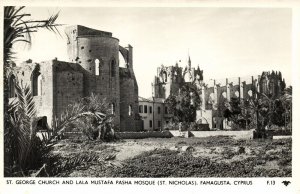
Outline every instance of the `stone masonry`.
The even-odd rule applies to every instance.
[[[68,38],[67,43],[69,62],[60,61],[55,59],[38,63],[33,63],[30,59],[18,66],[13,67],[11,71],[8,72],[8,76],[10,88],[9,94],[11,98],[15,97],[14,86],[16,80],[31,87],[36,104],[37,116],[42,117],[47,117],[47,121],[50,126],[55,117],[59,117],[68,105],[84,97],[90,96],[92,93],[99,96],[107,101],[111,106],[111,110],[114,115],[114,124],[116,129],[120,131],[137,131],[141,130],[141,121],[138,114],[138,87],[133,68],[132,46],[128,45],[126,48],[119,45],[119,40],[113,37],[111,33],[93,29],[78,25],[67,27],[65,31]],[[126,63],[126,67],[119,67],[119,54],[123,57]]]
[[[286,85],[285,81],[282,77],[281,72],[263,72],[262,75],[247,77],[228,78],[217,80],[203,80],[203,71],[199,69],[199,65],[197,69],[191,67],[191,59],[189,58],[186,67],[180,67],[177,62],[174,66],[162,66],[157,68],[157,74],[154,79],[154,97],[166,99],[171,95],[176,95],[183,84],[195,83],[202,102],[197,112],[197,122],[208,124],[210,128],[226,129],[230,129],[230,125],[223,117],[220,113],[220,106],[225,100],[229,101],[233,98],[243,99],[256,98],[258,92],[264,94],[270,98],[275,99],[281,95]]]

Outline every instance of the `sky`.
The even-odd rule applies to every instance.
[[[64,35],[64,26],[77,24],[100,30],[112,32],[114,37],[119,38],[121,46],[133,45],[133,65],[139,88],[139,96],[146,97],[151,97],[151,84],[159,66],[164,65],[170,66],[181,60],[184,66],[190,56],[193,67],[199,66],[204,72],[204,80],[259,75],[264,71],[281,71],[288,85],[291,85],[292,41],[292,10],[288,8],[220,8],[213,7],[209,8],[200,7],[196,8],[190,7],[88,7],[26,7],[25,11],[31,14],[32,19],[44,19],[60,10],[60,14],[57,23],[66,24],[60,28],[62,37],[42,29],[34,34],[32,45],[30,49],[21,44],[16,45],[18,61],[24,61],[30,58],[35,62],[50,60],[56,58],[63,61],[68,61],[66,45],[66,39]]]

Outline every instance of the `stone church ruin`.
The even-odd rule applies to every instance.
[[[171,95],[177,95],[180,90],[180,87],[185,84],[195,83],[197,92],[201,99],[201,104],[197,111],[196,122],[202,124],[208,124],[210,129],[231,129],[231,122],[222,116],[221,107],[224,103],[224,101],[229,101],[233,98],[240,99],[256,99],[258,93],[262,93],[272,99],[280,98],[286,86],[285,80],[282,76],[281,72],[264,72],[260,75],[255,76],[217,79],[204,80],[203,71],[199,66],[196,68],[192,67],[190,58],[189,56],[187,63],[184,67],[179,65],[178,62],[174,65],[168,66],[162,65],[157,68],[157,74],[154,78],[153,98],[166,99]]]
[[[141,128],[141,122],[138,112],[138,86],[133,69],[133,49],[131,45],[124,47],[120,46],[117,38],[113,37],[111,32],[107,32],[93,29],[78,25],[66,27],[67,43],[67,49],[69,58],[68,62],[56,60],[57,59],[35,63],[30,60],[24,62],[19,66],[15,66],[8,72],[9,88],[9,96],[11,101],[15,96],[14,86],[17,80],[23,84],[31,86],[38,117],[47,118],[47,123],[51,124],[54,118],[60,116],[69,104],[73,103],[84,97],[90,96],[92,93],[106,99],[107,102],[110,103],[112,114],[114,114],[114,124],[119,131],[139,131]],[[119,55],[123,56],[126,67],[119,67]]]

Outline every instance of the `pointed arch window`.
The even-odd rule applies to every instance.
[[[9,81],[9,98],[16,97],[15,89],[16,79],[14,75],[11,75]]]
[[[111,106],[111,114],[113,114],[114,116],[115,112],[115,103],[112,103]]]
[[[132,105],[129,105],[129,109],[128,112],[129,110],[128,115],[131,116],[132,116],[133,112],[132,107]]]
[[[164,82],[167,82],[167,74],[165,70],[163,73],[163,78]]]
[[[34,71],[32,78],[32,95],[35,96],[41,96],[42,94],[42,77],[39,71]]]
[[[115,77],[116,71],[116,61],[113,59],[111,62],[111,77]]]
[[[100,67],[100,63],[99,59],[95,59],[95,75],[99,76],[101,71]]]
[[[250,98],[251,97],[253,96],[253,91],[252,90],[248,90],[248,94]]]

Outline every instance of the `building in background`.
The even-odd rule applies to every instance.
[[[203,80],[203,72],[199,67],[196,69],[191,66],[191,60],[189,56],[188,59],[187,64],[183,67],[177,63],[173,66],[162,66],[157,68],[157,74],[154,79],[153,89],[153,93],[154,98],[160,98],[162,102],[161,106],[166,106],[163,102],[171,95],[177,95],[182,85],[187,84],[194,83],[194,84],[201,99],[201,104],[198,108],[195,122],[209,125],[209,128],[227,129],[231,129],[231,122],[224,118],[223,115],[224,103],[229,101],[233,98],[243,99],[256,98],[258,93],[262,93],[273,99],[278,98],[283,92],[286,86],[285,81],[282,77],[281,72],[263,72],[262,75],[245,77],[241,77],[209,80]]]
[[[172,118],[172,114],[169,113],[168,105],[164,102],[166,100],[162,98],[151,98],[147,99],[142,97],[139,97],[139,113],[143,122],[143,126],[144,130],[151,131],[153,131],[162,130],[164,126],[168,124]]]
[[[47,121],[50,125],[55,117],[59,118],[68,105],[73,103],[84,97],[90,96],[92,93],[106,100],[111,106],[112,113],[115,115],[114,120],[115,128],[120,131],[138,131],[142,129],[141,122],[138,111],[138,87],[133,68],[132,45],[125,48],[119,45],[119,40],[111,35],[113,33],[93,29],[78,25],[67,27],[65,31],[68,39],[67,44],[69,62],[60,61],[56,59],[49,61],[45,61],[38,63],[34,63],[30,60],[27,61],[8,72],[9,85],[10,89],[9,94],[11,98],[15,98],[14,85],[16,80],[20,81],[23,85],[27,84],[31,87],[35,102],[38,117],[46,117]],[[119,65],[119,55],[125,59],[126,67],[120,67]]]
[[[153,85],[154,83],[154,97],[157,98],[162,98],[167,99],[171,94],[174,95],[178,94],[179,89],[182,85],[182,84],[195,82],[196,80],[200,85],[203,81],[203,71],[199,69],[199,65],[197,69],[191,66],[191,60],[189,56],[187,64],[185,67],[182,67],[181,60],[178,62],[176,62],[175,66],[168,66],[160,65],[162,66],[157,68],[157,74],[154,78]]]

